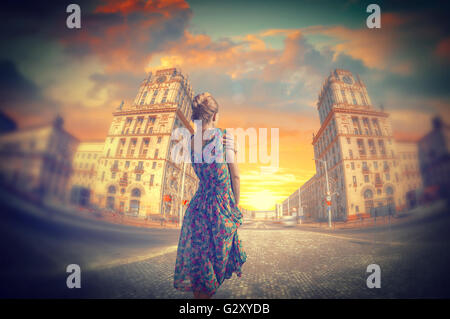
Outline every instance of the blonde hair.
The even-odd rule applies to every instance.
[[[217,102],[210,93],[205,92],[195,96],[192,105],[192,113],[191,117],[193,121],[196,120],[201,120],[206,123],[210,122],[213,117],[219,110],[219,106]]]

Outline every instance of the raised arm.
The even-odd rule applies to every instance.
[[[234,138],[231,134],[227,133],[224,137],[225,153],[227,159],[234,159],[231,161],[227,161],[228,166],[230,174],[232,184],[232,188],[235,198],[237,204],[239,204],[240,196],[240,179],[238,166],[237,159],[237,148],[234,142]]]

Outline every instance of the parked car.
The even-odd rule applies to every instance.
[[[297,221],[297,217],[295,216],[284,216],[281,218],[281,222],[283,226],[288,227],[294,227],[296,225]]]

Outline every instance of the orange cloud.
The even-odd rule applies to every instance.
[[[447,38],[442,39],[438,44],[435,51],[436,55],[448,61],[450,61],[450,37],[445,37]]]
[[[131,0],[108,0],[107,3],[96,8],[94,12],[99,13],[114,13],[119,12],[125,15],[134,12],[156,13],[160,13],[167,17],[171,16],[171,13],[174,8],[178,8],[185,9],[189,8],[189,4],[183,0],[159,0],[153,1]]]

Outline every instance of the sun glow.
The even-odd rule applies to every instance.
[[[274,209],[276,203],[278,198],[269,190],[261,190],[260,192],[254,193],[249,194],[248,197],[243,197],[242,204],[242,205],[251,209],[260,210],[265,210]]]

